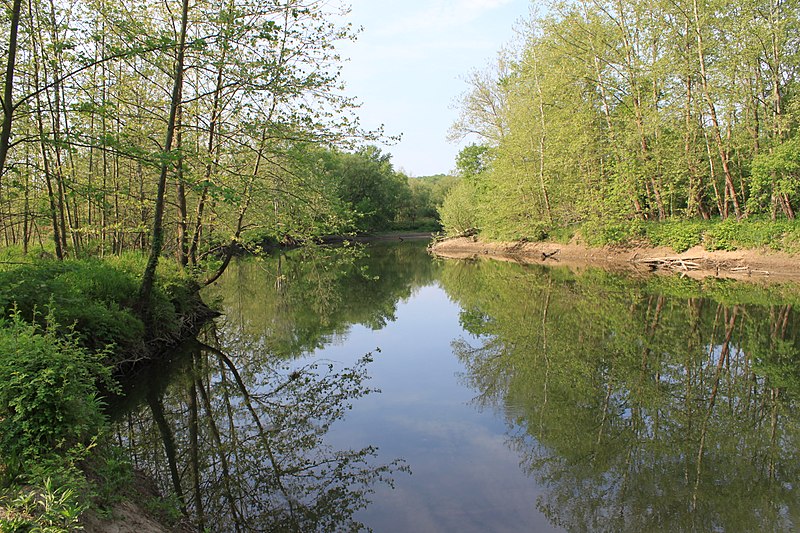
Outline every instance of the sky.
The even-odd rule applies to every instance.
[[[342,71],[348,95],[356,97],[362,104],[358,113],[365,128],[373,129],[383,124],[388,135],[402,134],[402,141],[382,148],[391,153],[394,167],[411,176],[423,176],[451,172],[455,166],[455,157],[463,144],[448,142],[447,135],[449,128],[458,117],[457,100],[468,88],[464,78],[474,69],[483,69],[494,60],[501,48],[514,40],[515,29],[529,12],[530,0],[411,0],[389,2],[382,0],[349,0],[352,10],[348,18],[356,28],[360,25],[364,29],[355,43],[339,43],[337,48],[343,58],[349,58]]]

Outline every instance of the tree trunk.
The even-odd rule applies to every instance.
[[[152,240],[149,258],[143,275],[138,298],[138,309],[145,321],[146,326],[152,334],[152,326],[149,315],[149,303],[155,278],[155,274],[159,258],[162,251],[164,238],[163,221],[167,176],[173,165],[171,159],[176,120],[181,103],[184,71],[185,44],[186,40],[188,22],[189,0],[182,0],[181,24],[175,68],[175,75],[171,98],[170,109],[161,164],[153,219]]]
[[[0,186],[2,186],[2,177],[6,170],[5,166],[10,143],[12,124],[12,117],[14,109],[13,100],[13,87],[17,49],[18,28],[21,12],[21,0],[14,0],[11,15],[11,23],[10,27],[8,56],[4,84],[4,90],[2,103],[3,113],[2,127],[0,129]]]
[[[177,226],[177,257],[178,261],[183,268],[188,265],[189,252],[188,243],[188,218],[186,192],[185,187],[183,170],[182,155],[181,155],[177,164],[176,179],[176,198],[179,218]],[[182,128],[182,122],[183,112],[182,112],[183,107],[179,108],[176,126],[176,147],[180,153],[183,141]]]
[[[703,90],[703,94],[707,104],[712,125],[712,133],[720,159],[726,186],[726,194],[732,201],[736,218],[740,219],[742,214],[734,181],[730,169],[728,152],[723,142],[715,104],[711,97],[706,66],[706,60],[702,30],[702,25],[699,16],[698,0],[693,0],[693,12],[697,44],[698,61],[700,66],[701,82]],[[726,211],[722,217],[728,216]]]

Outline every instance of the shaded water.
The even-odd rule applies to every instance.
[[[217,300],[225,315],[170,365],[142,378],[117,424],[119,439],[130,449],[135,465],[152,473],[166,493],[175,493],[194,523],[215,531],[339,531],[367,527],[378,531],[786,531],[800,522],[800,500],[795,489],[800,468],[800,417],[795,410],[800,384],[797,304],[800,290],[790,286],[760,287],[719,280],[700,282],[674,277],[631,278],[598,270],[581,272],[486,261],[443,261],[430,259],[421,243],[371,246],[362,259],[343,250],[294,253],[264,261],[244,260],[233,266],[205,298]]]

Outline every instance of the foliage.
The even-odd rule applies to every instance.
[[[97,384],[110,385],[110,369],[101,363],[104,353],[92,354],[78,344],[74,334],[58,335],[52,312],[46,318],[47,328],[25,322],[16,310],[9,319],[0,319],[0,453],[6,474],[13,476],[19,473],[22,465],[54,453],[63,453],[79,444],[85,444],[100,431],[104,424],[100,401],[97,395]]]
[[[454,178],[442,175],[417,178],[410,178],[392,168],[391,154],[383,153],[377,146],[367,146],[353,152],[309,148],[307,157],[315,162],[308,171],[317,176],[316,180],[326,184],[339,207],[341,224],[335,231],[353,231],[365,233],[392,230],[434,231],[439,229],[437,208],[443,200],[446,193],[453,184]]]
[[[681,221],[679,220],[671,220],[662,222],[653,222],[645,225],[645,235],[652,246],[664,246],[672,248],[675,252],[682,252],[701,243],[704,230],[708,225],[696,220]]]
[[[411,204],[408,211],[405,215],[406,223],[413,227],[416,223],[418,229],[423,228],[429,231],[437,231],[441,229],[438,211],[451,188],[459,181],[457,177],[446,175],[435,175],[431,176],[417,177],[408,179],[411,190]]]
[[[471,179],[487,171],[490,167],[492,153],[489,147],[484,145],[471,144],[461,149],[458,154],[456,160],[456,169],[458,176],[464,179]]]
[[[19,488],[5,491],[5,494],[0,494],[0,503],[4,508],[5,516],[0,516],[0,530],[10,532],[35,531],[45,533],[70,533],[80,528],[79,516],[88,508],[77,488],[86,484],[77,476],[68,480],[61,479],[57,482],[47,476],[37,486],[24,489]]]
[[[479,189],[474,182],[461,179],[450,191],[439,210],[442,225],[446,233],[452,235],[462,233],[468,229],[480,227],[481,223],[480,217],[481,213],[480,206]]]
[[[137,254],[127,254],[103,261],[94,259],[59,261],[40,260],[27,264],[21,264],[0,273],[0,309],[7,317],[15,307],[25,319],[32,322],[38,317],[39,323],[43,324],[42,311],[49,307],[56,323],[61,325],[61,332],[73,331],[82,345],[92,350],[102,350],[114,344],[124,356],[141,351],[145,328],[134,309],[138,290],[138,275],[145,259]],[[194,292],[189,278],[174,265],[164,264],[159,271],[159,281],[151,300],[151,308],[159,327],[155,333],[159,335],[173,335],[178,329],[178,311],[187,311],[193,302]]]
[[[74,333],[60,333],[52,312],[45,317],[46,327],[24,321],[19,311],[14,311],[9,318],[0,318],[0,487],[0,507],[0,528],[4,531],[46,531],[56,533],[72,531],[77,527],[79,516],[90,506],[92,489],[79,465],[84,463],[95,445],[95,439],[108,427],[98,389],[114,390],[110,368],[102,362],[108,354],[90,352],[80,345]]]
[[[16,70],[8,69],[9,102],[1,110],[4,116],[0,146],[0,203],[7,207],[0,216],[5,246],[19,246],[27,255],[46,250],[60,259],[111,255],[154,248],[153,265],[164,250],[199,276],[228,264],[216,258],[236,248],[248,232],[258,232],[278,242],[288,239],[298,241],[340,231],[353,218],[323,174],[310,171],[307,146],[348,150],[357,142],[382,140],[383,133],[363,131],[353,113],[355,102],[341,92],[339,42],[353,40],[357,31],[350,27],[338,6],[323,2],[213,2],[170,7],[155,1],[49,3],[37,0],[8,7],[20,38],[8,51],[26,50],[16,56]],[[183,13],[189,27],[179,33]]]
[[[708,250],[725,250],[729,251],[737,248],[736,244],[737,224],[734,220],[725,220],[714,226],[704,233],[703,238],[704,247]]]
[[[766,249],[794,253],[798,251],[797,237],[800,233],[800,224],[796,221],[780,220],[776,221],[760,219],[753,217],[738,222],[731,218],[725,219],[700,220],[692,219],[687,220],[673,219],[662,221],[619,220],[615,221],[591,220],[577,226],[562,229],[566,236],[570,236],[575,232],[579,233],[585,242],[592,246],[613,245],[625,246],[645,243],[651,246],[667,246],[679,253],[695,246],[703,246],[706,250]],[[563,236],[559,242],[566,242]]]
[[[769,196],[776,194],[794,197],[799,191],[800,179],[800,138],[793,138],[783,142],[771,151],[759,154],[753,160],[751,169],[752,175],[750,197],[748,201],[748,208],[751,212],[762,213],[770,209],[773,199]]]
[[[593,246],[604,245],[624,245],[629,244],[641,237],[643,233],[643,225],[640,221],[618,220],[605,220],[597,218],[592,218],[581,226],[581,233],[588,244]]]
[[[680,250],[691,246],[710,218],[793,220],[800,205],[800,144],[796,77],[785,75],[800,68],[795,36],[800,28],[800,7],[797,3],[751,2],[725,6],[736,18],[712,3],[628,0],[603,2],[553,2],[526,23],[519,46],[504,49],[487,69],[467,75],[468,91],[460,102],[461,115],[453,127],[456,135],[480,140],[461,151],[455,163],[464,178],[480,176],[481,185],[470,199],[463,189],[455,189],[445,229],[456,234],[466,225],[455,220],[455,212],[481,211],[469,223],[481,229],[483,237],[498,239],[528,238],[581,223],[586,241],[595,244],[623,244],[645,236],[638,224],[671,221],[667,226],[649,229],[648,239]],[[706,247],[729,250],[751,240],[747,230],[714,224],[706,235]],[[771,245],[760,228],[756,246]],[[670,223],[677,220],[694,221],[687,225]]]
[[[338,197],[351,208],[355,216],[355,229],[362,232],[388,229],[391,222],[397,219],[402,209],[406,209],[411,200],[411,191],[406,177],[395,172],[390,160],[392,155],[383,153],[376,146],[368,146],[353,153],[345,153],[329,152],[324,155],[325,172],[335,184]]]

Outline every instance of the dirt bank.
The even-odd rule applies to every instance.
[[[178,523],[164,514],[168,506],[159,511],[157,505],[151,505],[148,510],[148,502],[155,503],[163,500],[153,480],[143,472],[135,471],[131,485],[124,489],[125,499],[114,504],[102,514],[93,509],[81,516],[81,524],[85,533],[190,533],[194,530],[186,519]],[[165,524],[174,523],[171,527]]]
[[[564,244],[537,242],[485,242],[471,238],[453,238],[433,244],[430,249],[434,255],[449,258],[469,258],[486,257],[529,264],[533,263],[551,266],[566,266],[578,270],[592,266],[638,273],[654,273],[676,272],[695,278],[712,276],[739,279],[763,280],[767,282],[800,281],[800,256],[766,250],[708,251],[698,246],[679,254],[668,248],[654,248],[635,246],[624,248],[593,248],[574,243]]]

